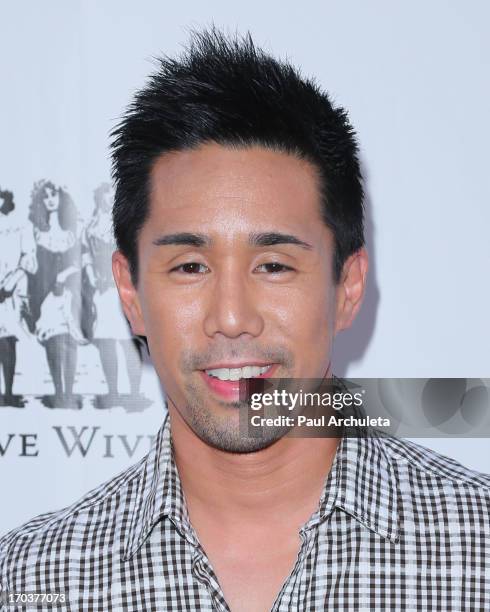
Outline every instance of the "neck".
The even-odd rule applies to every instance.
[[[59,217],[58,212],[59,211],[55,210],[49,212],[48,221],[49,229],[52,230],[56,230],[61,229],[61,227],[59,223]]]
[[[191,519],[205,515],[226,529],[267,522],[276,523],[282,519],[287,524],[295,523],[299,528],[317,508],[325,480],[330,470],[339,440],[335,438],[304,438],[284,437],[267,448],[257,452],[238,454],[225,452],[210,446],[201,440],[184,421],[176,409],[169,402],[169,411],[175,459]]]

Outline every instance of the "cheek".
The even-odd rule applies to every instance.
[[[310,343],[318,344],[330,335],[335,317],[335,296],[326,289],[321,294],[317,292],[292,291],[285,294],[279,300],[270,300],[267,306],[268,313],[270,317],[292,341],[299,344]]]
[[[295,375],[315,378],[323,376],[330,362],[332,341],[334,336],[333,329],[335,318],[335,296],[326,288],[322,294],[310,292],[310,295],[303,293],[298,300],[291,299],[277,308],[276,312],[280,323],[279,332],[282,337],[286,337],[288,343],[295,354],[298,369]]]
[[[190,297],[178,292],[173,292],[171,294],[153,301],[151,305],[151,311],[150,315],[155,332],[171,340],[174,344],[179,342],[183,345],[187,344],[200,333],[202,333],[202,324],[204,313],[204,305],[202,300],[196,298],[196,296]]]
[[[184,348],[193,344],[193,339],[202,327],[201,323],[202,315],[202,307],[198,300],[190,300],[179,292],[160,290],[150,286],[145,293],[146,298],[142,303],[142,313],[150,348],[154,362],[167,363],[170,367],[177,362]]]

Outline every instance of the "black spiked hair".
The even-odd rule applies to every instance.
[[[313,80],[304,78],[291,64],[276,59],[255,46],[250,35],[228,37],[213,27],[208,30],[193,33],[191,43],[182,56],[177,59],[166,57],[158,59],[158,69],[134,98],[120,122],[112,132],[112,155],[115,196],[113,212],[114,232],[117,246],[129,261],[133,282],[137,284],[137,237],[149,213],[149,186],[152,167],[158,157],[167,152],[187,150],[212,142],[226,146],[239,147],[261,146],[293,155],[311,162],[317,170],[320,178],[323,220],[335,236],[334,277],[338,283],[344,261],[364,244],[363,213],[363,188],[355,133],[343,108],[333,106],[328,96]]]

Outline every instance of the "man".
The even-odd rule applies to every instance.
[[[488,608],[489,478],[416,445],[376,435],[310,438],[285,435],[284,427],[264,427],[258,436],[248,436],[239,423],[247,402],[240,394],[240,379],[330,379],[333,336],[350,325],[361,305],[368,266],[363,237],[362,189],[355,137],[344,110],[332,106],[326,94],[288,65],[275,60],[255,48],[250,38],[230,41],[214,30],[196,36],[189,52],[178,60],[162,59],[159,70],[137,95],[114,135],[113,155],[115,184],[114,227],[118,250],[113,257],[113,270],[123,308],[135,335],[145,336],[167,399],[168,415],[148,457],[64,510],[43,515],[5,536],[1,542],[0,573],[3,589],[64,592],[72,610],[227,610],[251,612],[269,610],[481,610]]]

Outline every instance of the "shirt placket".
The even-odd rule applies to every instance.
[[[299,532],[302,542],[293,569],[284,583],[271,609],[271,612],[285,612],[298,609],[298,599],[301,589],[301,585],[297,586],[297,580],[304,581],[302,576],[304,569],[304,563],[310,552],[312,541],[312,534],[310,530],[303,528]]]
[[[206,589],[212,602],[213,610],[217,612],[231,612],[227,604],[216,576],[208,559],[201,547],[198,543],[194,550],[192,562],[192,572],[195,577]]]
[[[337,498],[338,486],[338,482],[339,460],[336,456],[331,468],[319,508],[310,518],[308,522],[301,528],[299,532],[302,542],[294,568],[281,589],[271,609],[271,612],[289,612],[292,610],[299,610],[299,603],[304,597],[305,586],[309,580],[309,576],[304,575],[305,569],[305,562],[315,545],[316,535],[320,523],[329,517],[334,507]]]

